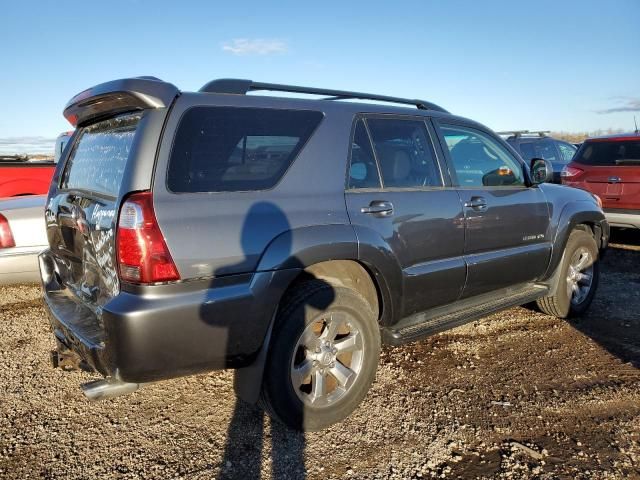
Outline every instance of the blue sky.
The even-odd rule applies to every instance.
[[[402,1],[246,2],[119,0],[103,2],[6,0],[0,20],[0,99],[4,115],[0,115],[0,152],[8,153],[17,144],[28,142],[31,150],[47,150],[56,135],[69,128],[61,113],[69,97],[99,82],[128,76],[153,75],[177,85],[181,90],[196,90],[212,78],[231,77],[423,98],[438,103],[452,112],[478,120],[496,130],[515,129],[541,129],[579,131],[613,128],[632,129],[634,112],[640,118],[640,0],[514,2],[510,1]]]

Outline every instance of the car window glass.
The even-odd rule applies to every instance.
[[[520,186],[525,184],[523,171],[521,165],[508,151],[494,139],[487,134],[475,129],[461,126],[443,125],[441,129],[448,149],[450,153],[459,186],[464,187],[513,186]]]
[[[595,141],[588,141],[584,143],[576,155],[574,161],[585,165],[604,166],[627,165],[640,165],[640,141],[617,141],[597,140]]]
[[[282,177],[323,117],[322,112],[310,111],[222,107],[194,107],[186,112],[182,118],[176,134],[169,164],[168,177],[168,188],[174,192],[213,192],[262,190],[272,188]]]
[[[390,119],[370,118],[367,122],[374,146],[382,177],[383,187],[388,188],[409,188],[442,186],[442,181],[426,126],[423,121],[414,120]]]
[[[537,156],[535,149],[535,147],[533,143],[521,143],[520,146],[520,151],[523,158],[528,161]]]
[[[539,140],[536,144],[537,157],[545,159],[553,162],[558,161],[557,154],[556,150],[554,146],[554,142],[550,140]]]
[[[576,151],[577,150],[575,146],[564,143],[558,142],[557,144],[564,163],[569,163],[572,159]]]
[[[127,163],[141,117],[141,114],[129,114],[98,122],[82,128],[64,169],[60,186],[65,189],[81,189],[116,197],[119,192]]]
[[[363,188],[380,188],[380,180],[376,163],[368,133],[362,119],[357,122],[351,149],[351,158],[348,181],[348,188],[354,189]]]

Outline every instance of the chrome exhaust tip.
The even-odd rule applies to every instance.
[[[91,401],[97,401],[128,394],[137,391],[141,386],[141,384],[135,383],[128,383],[113,379],[101,379],[82,384],[80,386],[85,396]]]

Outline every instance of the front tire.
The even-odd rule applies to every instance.
[[[287,295],[281,306],[275,324],[264,374],[260,402],[263,408],[273,417],[295,430],[314,431],[323,429],[346,418],[362,401],[375,377],[380,351],[380,335],[374,311],[362,295],[348,288],[333,286],[321,280],[313,280],[300,285]]]
[[[583,230],[575,230],[570,233],[560,266],[560,276],[556,292],[553,296],[543,297],[536,302],[542,312],[560,318],[566,318],[580,316],[587,310],[591,303],[595,294],[599,280],[599,272],[600,268],[597,245],[593,236]]]

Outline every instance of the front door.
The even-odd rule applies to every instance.
[[[461,204],[456,190],[446,186],[431,140],[432,136],[423,118],[370,116],[358,119],[353,133],[347,189],[345,194],[350,220],[358,229],[368,229],[389,246],[402,270],[401,317],[405,317],[434,306],[450,303],[459,298],[465,281],[466,269],[463,257],[464,243],[464,222]]]
[[[540,188],[527,186],[523,166],[494,135],[475,126],[440,123],[438,128],[444,148],[447,152],[451,175],[459,193],[463,206],[466,225],[466,236],[464,254],[468,269],[467,279],[462,297],[469,297],[536,280],[546,271],[551,251],[551,240],[549,236],[549,208],[543,192]]]

